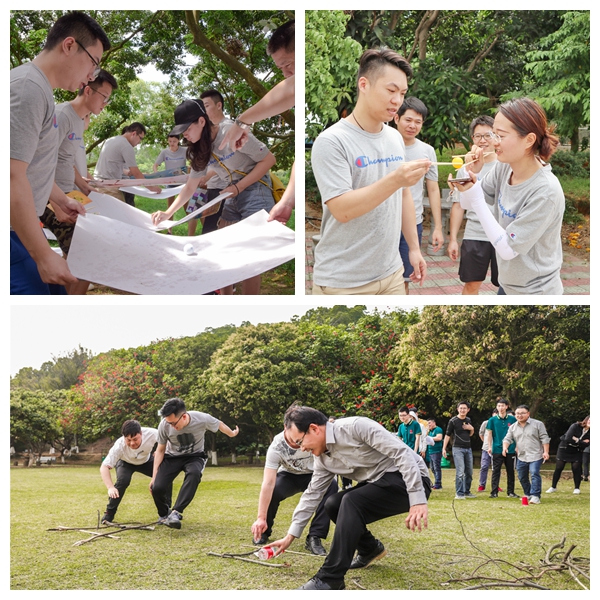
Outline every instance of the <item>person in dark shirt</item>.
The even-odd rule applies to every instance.
[[[471,437],[474,432],[474,428],[469,417],[467,415],[470,410],[470,404],[466,401],[460,401],[457,406],[458,415],[452,418],[449,422],[443,444],[442,454],[446,459],[447,455],[447,445],[452,439],[452,455],[454,459],[456,471],[456,477],[455,484],[456,494],[455,499],[462,499],[476,497],[470,491],[473,475],[473,458],[471,446]]]

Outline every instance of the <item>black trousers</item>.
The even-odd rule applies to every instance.
[[[171,504],[172,484],[174,480],[181,472],[185,473],[184,480],[175,503],[172,508],[181,514],[190,503],[194,497],[201,480],[207,457],[203,454],[195,454],[179,456],[170,456],[165,454],[162,462],[159,467],[153,486],[152,493],[159,517],[164,517],[168,515]]]
[[[515,485],[515,454],[508,454],[504,457],[501,453],[492,455],[492,492],[498,493],[502,465],[505,465],[507,476],[507,493],[514,493]]]
[[[264,534],[268,537],[271,536],[274,520],[281,502],[288,498],[306,490],[312,478],[312,474],[294,474],[282,471],[277,473],[275,485],[270,503],[267,512],[266,518],[268,527]],[[316,510],[310,526],[308,535],[313,535],[322,539],[326,538],[329,532],[330,520],[325,508],[325,502],[330,496],[338,491],[337,477],[332,482],[325,495]]]
[[[580,453],[579,456],[580,460],[571,460],[571,469],[573,474],[574,488],[579,490],[582,478],[582,464],[581,459],[584,453]],[[560,479],[563,470],[568,461],[561,460],[557,458],[556,463],[555,470],[553,474],[552,487],[556,488]]]
[[[328,556],[316,576],[329,584],[342,582],[356,551],[363,556],[372,552],[377,548],[377,541],[367,528],[367,524],[392,516],[408,512],[410,508],[406,485],[400,472],[388,472],[379,481],[372,483],[361,482],[352,488],[333,494],[325,503],[325,508],[330,518],[336,525],[333,540]],[[428,477],[422,479],[427,498],[431,492],[431,483]]]
[[[114,487],[119,491],[119,498],[110,498],[106,508],[106,511],[111,518],[113,518],[131,482],[131,479],[134,473],[138,472],[151,478],[153,471],[153,456],[151,456],[147,462],[141,465],[135,465],[122,460],[119,460],[115,466],[116,476]],[[168,491],[169,505],[171,500],[172,486]]]

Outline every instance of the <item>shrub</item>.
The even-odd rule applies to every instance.
[[[583,177],[590,178],[590,151],[575,153],[569,151],[559,150],[552,157],[551,161],[553,173],[558,177],[562,176]]]

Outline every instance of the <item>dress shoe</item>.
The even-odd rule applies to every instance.
[[[296,589],[303,590],[341,590],[345,589],[345,584],[343,580],[337,584],[329,584],[316,577],[314,577],[306,583],[298,588]]]
[[[363,555],[357,554],[353,560],[349,568],[352,569],[362,568],[366,568],[376,560],[383,558],[387,552],[381,542],[377,540],[377,548],[367,555]]]
[[[306,539],[305,546],[306,550],[310,552],[315,555],[322,556],[326,556],[327,552],[323,546],[321,540],[318,536],[308,535]]]
[[[257,546],[264,546],[268,543],[269,537],[268,535],[264,534],[262,534],[260,538],[257,540],[253,540],[253,544]]]

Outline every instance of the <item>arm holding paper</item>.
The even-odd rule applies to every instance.
[[[194,177],[195,173],[193,170],[184,187],[176,199],[166,211],[158,211],[152,214],[152,221],[154,225],[157,225],[163,221],[171,219],[174,214],[180,208],[190,199],[198,187],[205,187],[210,179],[217,173],[212,170],[207,172],[204,176],[198,177]]]

